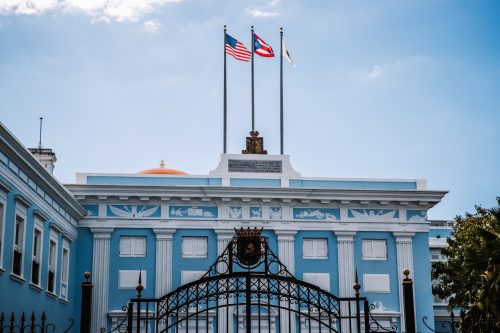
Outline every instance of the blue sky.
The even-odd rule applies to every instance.
[[[279,27],[283,27],[288,48],[297,67],[285,66],[285,153],[290,154],[293,165],[304,176],[390,178],[427,178],[429,189],[450,190],[449,195],[428,214],[433,219],[447,219],[473,209],[474,204],[492,207],[500,191],[500,1],[315,1],[275,0],[262,1],[166,0],[0,0],[0,119],[27,147],[38,144],[38,117],[44,116],[43,145],[54,149],[58,157],[55,174],[64,183],[74,182],[74,172],[117,172],[132,173],[155,166],[164,158],[169,167],[185,170],[191,174],[205,174],[216,167],[222,148],[222,103],[223,25],[228,24],[228,33],[250,47],[250,26],[254,24],[256,33],[279,53]],[[256,124],[270,153],[279,153],[279,58],[255,58]],[[228,149],[231,154],[241,151],[250,126],[250,64],[228,58]]]

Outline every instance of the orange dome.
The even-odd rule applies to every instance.
[[[165,168],[165,164],[163,160],[161,160],[160,165],[160,167],[158,168],[149,169],[138,172],[138,174],[156,174],[175,175],[187,175],[187,173],[186,172],[174,169]]]

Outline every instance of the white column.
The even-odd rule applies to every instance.
[[[92,228],[91,231],[93,234],[93,257],[92,272],[93,278],[92,305],[91,332],[99,332],[101,328],[107,328],[108,296],[109,298],[109,268],[110,246],[111,233],[113,232],[113,228]]]
[[[339,297],[355,297],[353,287],[355,280],[354,253],[354,242],[353,238],[356,232],[344,231],[334,232],[337,238],[338,254],[339,289]],[[348,304],[345,303],[341,305],[341,312],[344,316],[349,312]],[[342,319],[341,322],[343,329],[349,327],[349,319]]]
[[[218,328],[217,332],[222,333],[232,333],[234,325],[233,320],[233,306],[229,307],[229,311],[228,312],[224,306],[227,299],[220,299],[219,303],[222,307],[218,309]],[[227,247],[234,235],[234,230],[214,230],[217,235],[217,255],[220,256],[224,251]],[[222,274],[227,273],[226,271],[228,267],[225,263],[219,263],[217,266],[218,274]],[[229,314],[228,327],[226,326],[227,316],[227,311]]]
[[[166,294],[172,290],[172,252],[173,234],[175,233],[175,229],[155,229],[153,230],[156,235],[156,278],[155,293],[156,297],[160,297]]]
[[[405,321],[404,305],[403,294],[403,289],[402,284],[403,278],[403,269],[410,269],[410,279],[413,275],[413,258],[412,241],[412,237],[415,236],[415,233],[405,232],[393,232],[393,234],[396,239],[397,263],[398,288],[399,294],[400,314],[401,328],[401,332],[406,332]]]
[[[294,241],[297,231],[283,230],[276,230],[275,233],[278,239],[278,257],[281,262],[285,265],[290,273],[294,274],[295,263],[294,252]]]
[[[296,231],[291,231],[287,230],[281,231],[276,230],[275,233],[278,239],[278,257],[282,264],[284,264],[290,273],[294,274],[295,263],[294,252],[294,248]],[[290,308],[294,306],[284,300],[280,302],[283,309],[280,309],[280,317],[284,321],[280,324],[282,332],[296,332],[295,314],[292,311],[292,320],[289,328],[288,325],[288,312],[285,308]]]

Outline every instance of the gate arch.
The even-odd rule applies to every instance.
[[[270,249],[266,238],[260,235],[262,229],[244,229],[236,230],[237,236],[230,241],[227,247],[201,279],[186,284],[159,298],[147,299],[141,296],[142,286],[139,277],[138,297],[131,300],[126,308],[127,314],[126,318],[114,328],[115,331],[133,333],[169,333],[174,332],[239,333],[266,332],[270,333],[307,332],[357,333],[380,332],[396,332],[394,326],[389,329],[383,327],[371,317],[368,301],[359,294],[360,284],[354,283],[355,297],[340,298],[312,284],[299,280],[293,276]]]

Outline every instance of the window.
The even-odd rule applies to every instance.
[[[182,257],[187,258],[206,258],[208,254],[207,244],[208,240],[207,237],[182,237]]]
[[[14,240],[13,263],[12,273],[18,276],[22,277],[23,263],[24,241],[24,219],[17,215],[16,216],[15,229]]]
[[[48,276],[47,275],[48,280],[47,291],[51,293],[55,293],[55,281],[57,265],[57,244],[58,236],[55,231],[51,230],[49,245],[49,249]]]
[[[386,240],[367,240],[365,238],[362,242],[362,256],[363,260],[387,260],[387,249]]]
[[[327,239],[303,239],[303,259],[328,259],[328,243]]]
[[[43,229],[36,225],[34,230],[33,241],[32,265],[31,274],[31,283],[35,285],[39,286],[40,282],[40,271],[41,273],[40,267],[42,255],[41,250],[42,252],[42,231]]]
[[[146,257],[146,237],[129,237],[122,236],[120,239],[120,257]]]
[[[68,288],[69,266],[69,244],[67,241],[63,241],[62,263],[61,276],[60,297],[65,300],[67,300],[68,296]]]
[[[447,260],[447,257],[444,255],[440,253],[440,249],[431,249],[430,252],[430,262],[434,262],[445,261]]]
[[[3,266],[3,243],[4,225],[5,215],[4,217],[5,210],[5,206],[3,202],[0,202],[0,268],[4,267]]]

